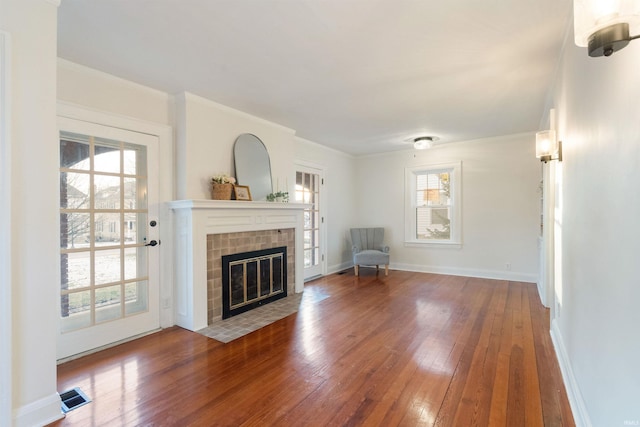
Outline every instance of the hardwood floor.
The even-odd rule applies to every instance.
[[[541,305],[534,284],[396,271],[376,276],[375,269],[362,269],[358,278],[351,271],[320,279],[305,285],[305,298],[324,293],[330,296],[262,329],[227,344],[176,327],[58,366],[59,391],[78,386],[94,401],[71,412],[54,426],[122,425],[189,426],[510,426],[574,426],[573,420],[549,335],[548,311]]]

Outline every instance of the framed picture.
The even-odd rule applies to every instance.
[[[252,200],[250,190],[248,186],[239,185],[235,185],[234,187],[235,195],[236,200],[241,200],[250,201]]]

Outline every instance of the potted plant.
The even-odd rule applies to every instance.
[[[268,194],[265,199],[270,202],[285,202],[285,203],[289,201],[289,197],[288,192],[278,191],[277,192]]]
[[[211,179],[212,190],[212,199],[217,200],[231,200],[233,192],[234,185],[236,182],[235,178],[225,174],[214,175]]]

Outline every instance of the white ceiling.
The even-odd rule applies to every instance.
[[[353,154],[375,153],[409,148],[408,139],[424,134],[438,136],[443,143],[538,130],[571,14],[571,0],[132,0],[63,0],[59,10],[58,56],[171,94],[187,91],[296,130],[300,137]]]

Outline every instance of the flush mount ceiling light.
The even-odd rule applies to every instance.
[[[426,149],[431,147],[433,144],[433,142],[438,140],[438,138],[433,136],[422,136],[413,139],[414,148],[418,150]]]
[[[640,37],[640,1],[636,0],[574,0],[574,21],[575,41],[576,45],[588,48],[588,53],[590,57],[609,56],[628,45],[630,41]]]

